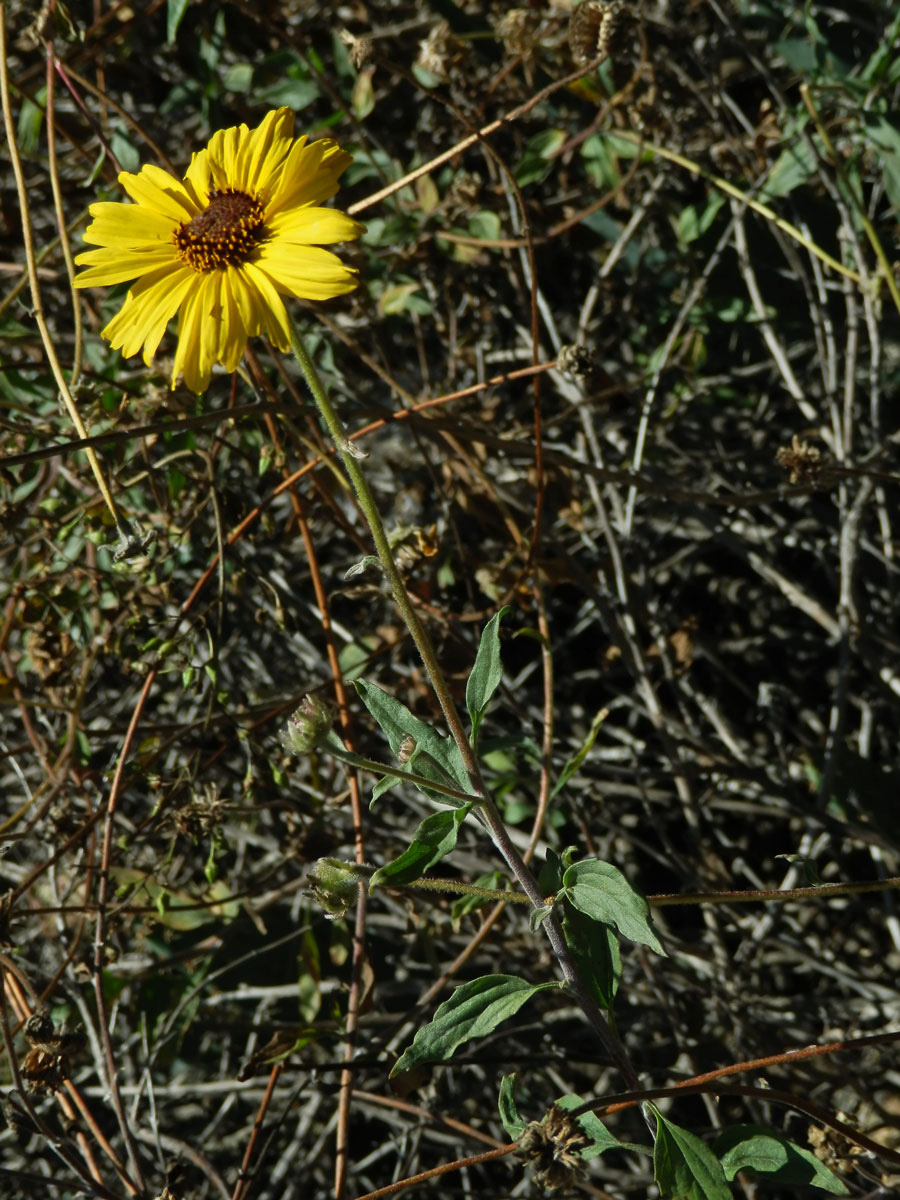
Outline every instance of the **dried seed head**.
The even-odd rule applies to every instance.
[[[588,1139],[575,1118],[554,1103],[541,1122],[529,1122],[517,1140],[516,1154],[530,1167],[536,1183],[549,1190],[573,1186],[584,1172],[586,1166],[581,1152],[588,1146]]]
[[[564,372],[582,380],[590,377],[595,369],[594,355],[590,347],[577,343],[561,345],[556,363],[559,369]]]
[[[626,6],[623,0],[585,0],[573,10],[570,20],[568,37],[569,45],[576,66],[583,66],[599,57],[606,57],[610,55],[614,37],[620,26]]]
[[[29,1048],[19,1065],[22,1076],[30,1093],[60,1090],[63,1080],[71,1074],[70,1054],[82,1044],[82,1035],[78,1033],[68,1033],[64,1024],[57,1029],[49,1015],[42,1010],[29,1017],[23,1028],[23,1033]]]
[[[460,61],[463,55],[463,45],[452,33],[448,22],[442,18],[432,29],[426,38],[419,43],[419,53],[416,64],[432,74],[444,79],[449,77],[452,67]]]
[[[502,16],[494,22],[495,33],[502,39],[509,54],[529,54],[533,52],[538,41],[538,32],[540,21],[538,15],[528,9],[514,8],[505,11]]]
[[[780,447],[776,453],[776,461],[788,471],[791,486],[801,484],[814,486],[821,481],[823,466],[821,452],[794,434],[790,447]]]
[[[348,58],[356,70],[360,70],[369,60],[373,53],[373,42],[369,37],[353,35],[348,29],[342,28],[339,33],[340,40],[347,48]]]

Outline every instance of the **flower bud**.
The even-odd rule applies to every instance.
[[[307,886],[315,898],[322,906],[328,919],[342,918],[357,898],[358,884],[365,876],[355,865],[333,858],[327,857],[318,859],[307,872],[306,880]]]
[[[331,706],[321,699],[307,695],[301,705],[290,717],[287,726],[281,733],[281,741],[285,748],[296,754],[307,754],[321,744],[331,728],[333,721],[333,712]]]

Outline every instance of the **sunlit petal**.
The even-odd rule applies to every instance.
[[[279,244],[278,255],[262,256],[256,265],[263,273],[269,277],[280,292],[307,299],[322,300],[351,291],[358,285],[357,272],[347,267],[335,254],[318,247],[296,246],[286,246]]]

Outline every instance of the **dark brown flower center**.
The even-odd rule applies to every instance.
[[[177,252],[182,261],[199,273],[226,266],[239,264],[248,260],[264,237],[263,210],[258,200],[241,191],[227,189],[221,192],[212,192],[206,209],[176,230],[175,241]]]

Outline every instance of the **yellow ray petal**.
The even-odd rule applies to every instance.
[[[336,255],[319,247],[291,246],[280,243],[277,256],[266,254],[260,256],[256,266],[272,280],[279,291],[288,293],[300,298],[323,300],[352,291],[358,284],[357,272],[346,266]]]
[[[147,363],[155,351],[168,322],[176,311],[196,276],[182,268],[176,271],[165,269],[144,276],[130,289],[123,306],[102,331],[102,336],[109,340],[113,349],[121,349],[125,358],[131,357],[144,347]]]
[[[295,145],[286,161],[277,186],[271,196],[266,198],[268,211],[273,215],[287,208],[319,204],[337,191],[339,177],[352,161],[351,155],[340,149],[335,141],[325,138],[304,146]]]
[[[84,252],[75,260],[78,265],[84,265],[88,268],[79,274],[73,281],[76,288],[114,285],[166,266],[173,269],[180,264],[168,247],[161,247],[157,250],[125,253],[121,251],[102,248]]]
[[[157,243],[172,240],[177,223],[165,215],[138,205],[115,202],[99,202],[91,205],[90,211],[93,219],[82,236],[87,243],[98,245],[118,245],[139,246],[142,242]]]
[[[275,244],[282,240],[295,245],[324,245],[337,242],[355,240],[365,231],[365,227],[338,210],[320,207],[305,207],[283,211],[266,222]]]
[[[137,176],[122,171],[119,176],[119,180],[128,195],[136,202],[170,218],[174,222],[180,223],[191,218],[195,214],[189,196],[180,183],[160,170],[147,164]],[[164,190],[153,179],[154,170],[159,173],[168,184],[177,186],[177,194],[170,186]]]
[[[264,330],[269,339],[279,350],[286,351],[290,346],[290,324],[285,307],[270,276],[256,264],[246,262],[243,266],[243,272],[252,290],[254,326],[248,326],[254,334]]]

